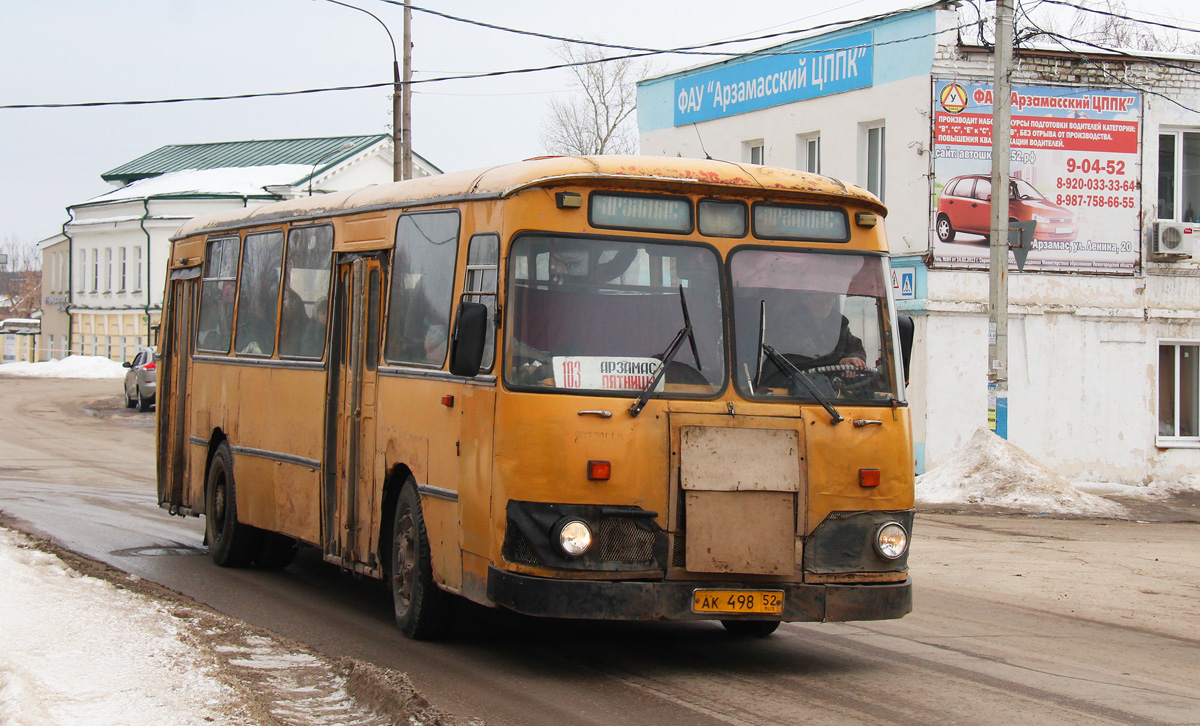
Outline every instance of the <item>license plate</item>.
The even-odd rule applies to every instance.
[[[692,610],[697,613],[750,614],[781,614],[783,609],[784,595],[783,591],[773,590],[732,590],[698,589],[693,592]]]

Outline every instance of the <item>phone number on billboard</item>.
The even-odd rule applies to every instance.
[[[1059,194],[1057,198],[1057,204],[1061,206],[1086,207],[1125,208],[1131,209],[1136,207],[1136,198],[1129,196],[1116,196]]]
[[[1104,191],[1134,191],[1137,187],[1137,181],[1129,179],[1095,178],[1081,177],[1059,177],[1056,186],[1060,189]]]

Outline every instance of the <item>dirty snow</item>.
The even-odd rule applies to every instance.
[[[26,536],[0,527],[0,581],[4,582],[0,603],[0,723],[16,726],[65,726],[79,724],[189,726],[193,724],[229,723],[234,707],[231,690],[215,679],[213,664],[204,662],[181,639],[177,621],[145,597],[119,589],[107,582],[77,574],[55,556],[31,547]]]
[[[997,506],[1026,511],[1099,516],[1120,516],[1124,510],[1121,505],[1098,496],[1082,491],[1065,478],[1051,471],[1023,450],[984,428],[979,428],[964,447],[955,451],[948,460],[916,479],[916,497],[918,501],[934,504],[976,504]]]
[[[126,370],[121,364],[100,356],[71,355],[62,359],[36,363],[20,362],[0,364],[0,377],[5,375],[25,377],[96,379],[121,378],[125,376]]]

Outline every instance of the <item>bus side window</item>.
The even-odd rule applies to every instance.
[[[279,348],[281,357],[319,359],[323,357],[326,338],[332,258],[333,232],[330,226],[293,228],[289,231],[284,272],[283,307],[281,313]]]
[[[284,236],[281,230],[263,233],[248,234],[245,240],[238,296],[235,339],[235,351],[240,354],[269,356],[273,354],[281,272]]]
[[[498,267],[498,258],[499,236],[493,233],[474,235],[470,241],[468,250],[466,283],[464,287],[465,301],[482,303],[487,306],[490,320],[495,320]],[[480,371],[487,371],[492,368],[494,357],[495,335],[495,326],[489,324]]]
[[[201,291],[201,298],[196,341],[196,350],[219,353],[227,353],[230,346],[236,285],[239,237],[229,237],[208,241]]]
[[[450,320],[454,299],[454,278],[459,228],[459,214],[457,209],[439,212],[408,214],[400,217],[396,232],[395,261],[392,275],[386,327],[385,359],[391,363],[406,363],[441,367],[445,361],[450,329]]]

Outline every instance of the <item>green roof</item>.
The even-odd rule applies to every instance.
[[[247,141],[170,145],[160,148],[102,174],[104,181],[126,183],[175,171],[266,166],[288,164],[315,165],[324,161],[324,166],[331,166],[366,149],[382,140],[390,138],[386,133],[377,135]]]

